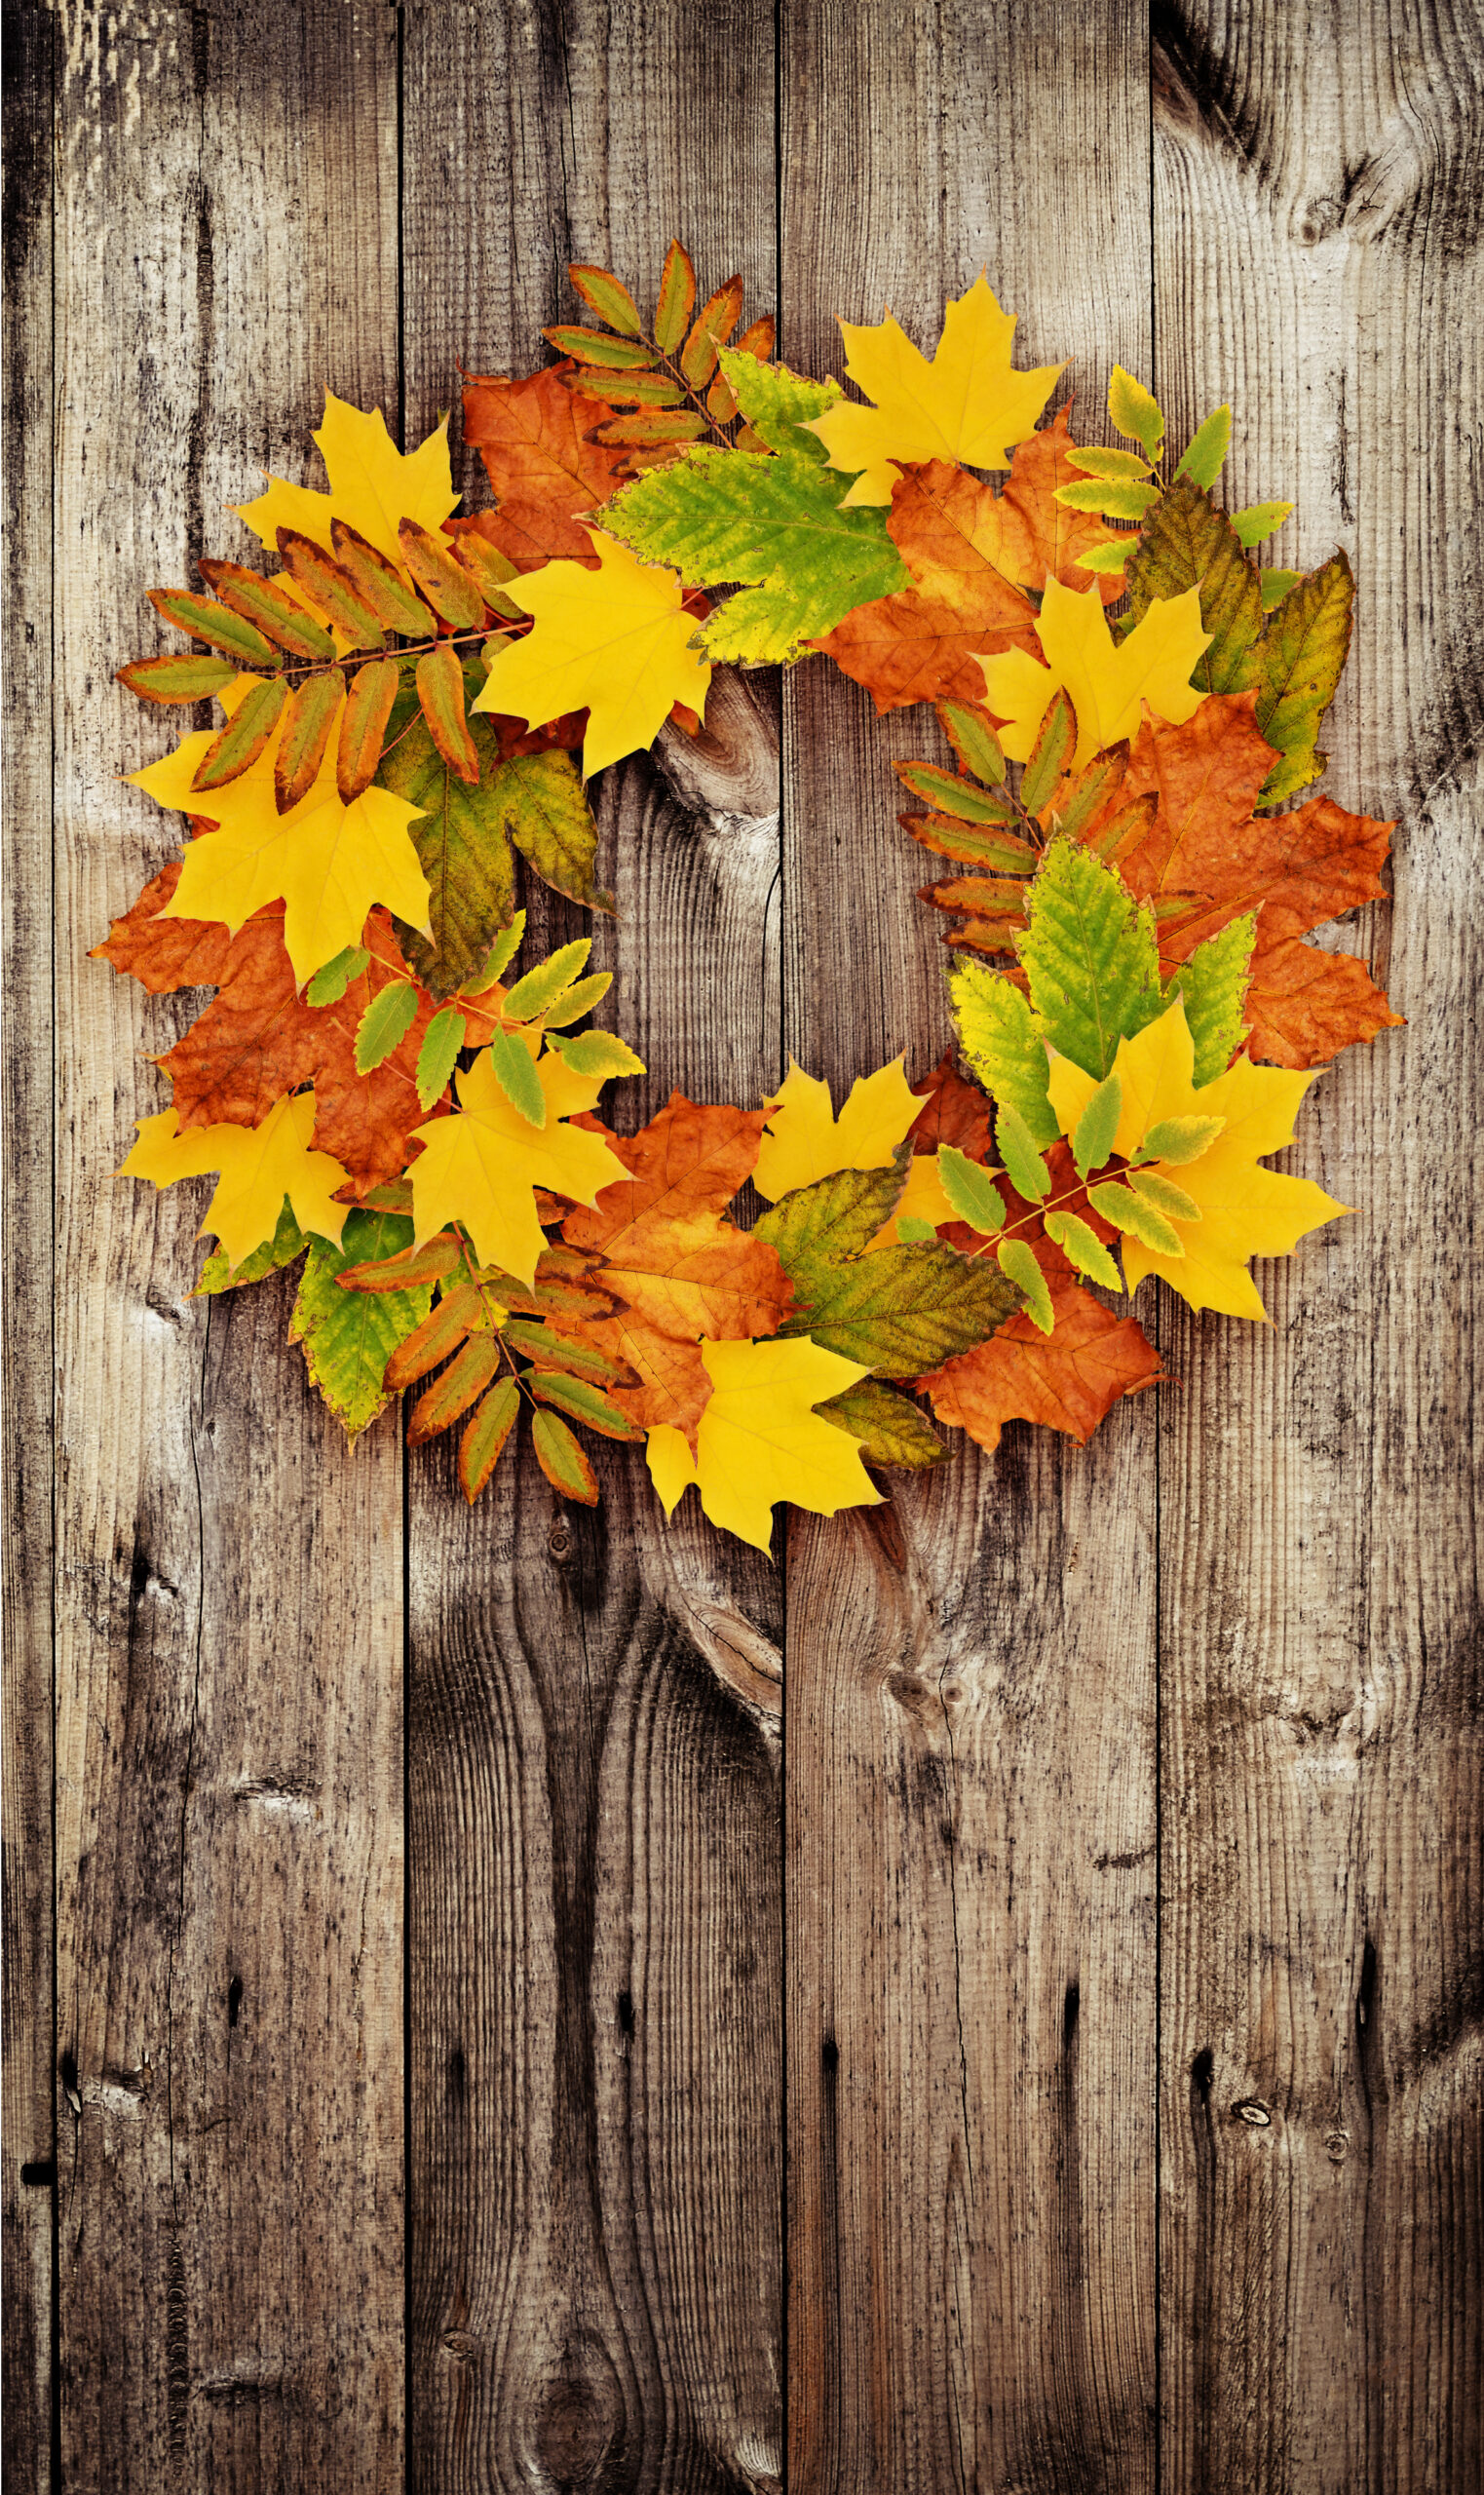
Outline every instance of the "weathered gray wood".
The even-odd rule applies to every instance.
[[[164,1195],[110,1175],[161,1090],[139,1052],[166,1047],[189,1009],[149,1002],[87,954],[181,831],[117,775],[166,749],[173,728],[109,680],[123,658],[159,643],[143,592],[185,575],[191,553],[247,548],[222,505],[253,491],[262,466],[302,475],[327,379],[352,399],[396,401],[396,27],[383,10],[315,6],[61,12],[57,220],[57,1961],[61,2098],[60,2373],[62,2481],[69,2493],[188,2487],[389,2490],[401,2484],[400,1460],[390,1425],[352,1458],[285,1344],[283,1285],[228,1302],[192,1303],[203,1189]]]
[[[13,2485],[52,2490],[52,2342],[56,2201],[53,2010],[52,1712],[52,1301],[53,1297],[51,683],[52,629],[51,390],[53,58],[56,19],[38,6],[5,11],[5,207],[6,710],[8,725],[4,839],[6,1347],[4,1431],[5,1526],[9,1555],[4,1605],[3,1779],[4,2120],[0,2197],[4,2233],[3,2456]]]
[[[894,1560],[868,1520],[796,1521],[790,1535],[787,1658],[791,2478],[801,2490],[1100,2489],[1130,2495],[1154,2482],[1155,1900],[1154,1414],[1149,1398],[1119,1410],[1085,1454],[1014,1424],[995,1459],[967,1454],[895,1501],[906,1554]],[[870,10],[802,3],[786,9],[782,354],[810,370],[840,369],[835,315],[874,322],[888,302],[921,345],[935,343],[944,304],[986,265],[1031,364],[1077,352],[1076,382],[1097,411],[1111,363],[1148,364],[1149,243],[1146,28],[1140,8]],[[889,756],[926,749],[920,715],[877,723],[868,698],[821,665],[799,670],[785,712],[785,957],[790,1047],[839,1090],[905,1045],[919,1074],[950,1036],[939,944],[912,892],[922,873],[898,828]]]
[[[1170,1355],[1187,1386],[1162,1408],[1161,1549],[1165,1656],[1163,2130],[1166,2487],[1420,2495],[1480,2484],[1484,2311],[1479,2095],[1481,1758],[1472,1455],[1478,1437],[1471,1223],[1478,1176],[1479,671],[1466,634],[1484,584],[1476,527],[1479,365],[1480,23],[1477,12],[1345,5],[1310,18],[1279,8],[1170,14],[1157,58],[1157,347],[1162,396],[1185,421],[1230,396],[1237,413],[1231,483],[1237,501],[1293,493],[1299,508],[1275,559],[1312,564],[1344,545],[1359,577],[1355,650],[1331,722],[1328,787],[1344,804],[1397,815],[1396,902],[1340,939],[1370,956],[1411,1026],[1346,1055],[1317,1084],[1291,1165],[1361,1210],[1264,1281],[1276,1330],[1267,1336],[1179,1313]]]
[[[415,1457],[410,1479],[411,2482],[420,2489],[777,2487],[781,2475],[780,1887],[777,1749],[779,1579],[759,1560],[685,1514],[666,1534],[636,1452],[618,1447],[601,1459],[602,1509],[564,1508],[523,1449],[466,1516],[444,1450]],[[770,308],[774,271],[773,10],[758,0],[705,12],[582,4],[515,12],[454,5],[407,12],[404,70],[407,424],[416,433],[448,398],[450,365],[523,372],[542,361],[541,326],[581,315],[562,274],[571,257],[613,265],[650,304],[671,234],[688,242],[708,288],[741,264],[755,311]],[[680,1086],[698,1099],[755,1098],[780,1074],[770,910],[778,867],[776,727],[753,691],[719,687],[708,742],[608,775],[601,871],[620,901],[617,929],[598,929],[594,961],[617,971],[610,1015],[647,1061],[647,1080],[619,1090],[608,1114],[629,1132]],[[531,955],[592,925],[532,888]]]

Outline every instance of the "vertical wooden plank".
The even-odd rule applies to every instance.
[[[1475,507],[1479,418],[1480,21],[1476,11],[1341,0],[1309,16],[1275,7],[1161,11],[1157,60],[1157,350],[1165,399],[1183,419],[1234,399],[1236,497],[1297,493],[1299,509],[1274,560],[1313,564],[1343,544],[1359,577],[1355,650],[1330,727],[1328,787],[1344,805],[1399,815],[1394,905],[1347,928],[1338,942],[1371,958],[1411,1026],[1348,1054],[1318,1083],[1291,1164],[1362,1210],[1264,1280],[1276,1329],[1261,1336],[1179,1314],[1171,1355],[1188,1387],[1163,1408],[1161,1538],[1166,1657],[1164,2047],[1165,2486],[1412,2495],[1480,2483],[1484,2317],[1479,2104],[1481,1738],[1472,1455],[1478,1429],[1471,1239],[1479,1106],[1479,689],[1468,625],[1482,589]]]
[[[110,1176],[158,1090],[139,1053],[164,1049],[187,1017],[180,1002],[148,1003],[86,952],[177,843],[179,829],[117,776],[165,748],[169,732],[109,680],[123,657],[155,643],[144,589],[186,576],[191,553],[247,545],[225,511],[267,466],[301,475],[326,381],[351,398],[396,404],[396,32],[387,12],[327,1],[289,13],[249,0],[235,10],[59,8],[57,577],[58,1247],[57,1911],[61,2100],[60,2311],[62,2477],[67,2489],[389,2490],[401,2485],[400,1459],[391,1426],[350,1457],[285,1341],[286,1289],[193,1304],[199,1191],[162,1196]]]
[[[3,2137],[4,2463],[16,2485],[52,2489],[52,2336],[56,2195],[53,2011],[52,1708],[52,1315],[53,1276],[51,695],[51,433],[54,17],[29,5],[5,10],[5,213],[6,711],[9,739],[4,816],[6,1360],[4,1420],[6,1528],[3,1728],[4,2120]]]
[[[906,1555],[893,1560],[867,1519],[795,1522],[788,1560],[787,1788],[791,2470],[799,2490],[1102,2489],[1131,2495],[1153,2483],[1155,1855],[1154,1417],[1148,1399],[1119,1410],[1086,1453],[1014,1424],[994,1460],[967,1449],[926,1484],[895,1493]],[[804,0],[786,8],[782,353],[808,369],[840,369],[835,315],[874,322],[888,302],[921,345],[934,345],[944,304],[986,265],[1031,364],[1071,352],[1094,438],[1111,363],[1147,365],[1150,270],[1145,19],[1139,6],[859,9]],[[889,756],[926,749],[920,715],[878,725],[866,697],[819,665],[792,679],[785,744],[785,958],[790,1046],[839,1090],[905,1046],[921,1073],[951,1035],[939,945],[912,893],[920,875],[897,829]]]
[[[417,1457],[410,1476],[411,2482],[441,2495],[497,2487],[776,2488],[781,2480],[780,1918],[777,1724],[780,1609],[776,1573],[687,1516],[666,1533],[634,1450],[599,1462],[599,1511],[564,1508],[524,1452],[466,1515],[446,1449]],[[544,360],[541,326],[574,315],[563,264],[575,257],[614,265],[650,303],[670,235],[686,238],[709,286],[741,264],[755,310],[771,308],[774,268],[773,8],[758,0],[700,12],[652,0],[514,7],[420,6],[404,12],[406,360],[409,431],[448,403],[454,367],[522,372]],[[618,972],[610,1010],[650,1068],[610,1112],[631,1130],[680,1087],[699,1099],[755,1099],[779,1075],[771,907],[778,867],[776,724],[764,689],[717,680],[704,740],[607,775],[602,865],[621,917],[598,931],[593,960]],[[536,946],[593,929],[532,881],[526,892]]]

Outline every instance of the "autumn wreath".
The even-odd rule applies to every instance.
[[[1118,1398],[1160,1374],[1140,1324],[1103,1299],[1157,1275],[1197,1308],[1263,1319],[1248,1260],[1281,1253],[1345,1209],[1309,1181],[1272,1171],[1316,1066],[1398,1019],[1358,960],[1303,942],[1318,923],[1379,896],[1390,827],[1317,796],[1280,812],[1325,766],[1315,739],[1349,649],[1353,581],[1343,553],[1308,576],[1260,568],[1250,552],[1288,516],[1280,501],[1226,515],[1213,498],[1231,429],[1223,406],[1167,464],[1160,406],[1120,368],[1107,404],[1125,448],[1079,446],[1063,410],[1037,428],[1061,368],[1012,369],[1012,327],[983,278],[950,306],[931,363],[894,322],[843,330],[856,400],[775,362],[768,320],[738,336],[740,280],[697,307],[691,261],[672,245],[649,326],[617,277],[577,266],[573,286],[603,326],[548,330],[559,361],[525,378],[470,380],[463,410],[496,505],[456,520],[445,426],[404,457],[381,420],[329,398],[320,434],[328,492],[276,480],[239,515],[280,568],[202,559],[205,592],[154,591],[157,612],[206,652],[142,659],[121,680],[151,703],[219,703],[225,717],[134,777],[193,833],[97,950],[151,990],[217,990],[161,1063],[173,1104],[143,1121],[124,1171],[159,1185],[214,1172],[202,1292],[232,1290],[303,1258],[291,1327],[323,1395],[353,1434],[414,1381],[413,1443],[462,1422],[458,1474],[471,1500],[486,1484],[525,1404],[540,1464],[565,1497],[594,1501],[597,1482],[573,1427],[646,1443],[666,1514],[693,1481],[711,1519],[766,1549],[779,1498],[826,1514],[881,1496],[866,1467],[934,1465],[948,1452],[925,1410],[991,1449],[1015,1416],[1087,1439]],[[524,927],[514,864],[599,911],[591,775],[704,713],[713,663],[790,664],[822,650],[889,710],[933,703],[957,764],[900,759],[907,834],[950,870],[922,895],[945,918],[953,1010],[971,1083],[948,1059],[911,1084],[901,1059],[862,1078],[842,1104],[798,1065],[760,1106],[669,1105],[633,1136],[595,1115],[604,1085],[643,1070],[620,1037],[583,1023],[609,989],[581,940],[515,972]],[[769,1208],[747,1231],[727,1210],[748,1179]]]

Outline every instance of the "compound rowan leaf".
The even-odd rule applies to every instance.
[[[900,465],[937,459],[991,470],[1009,466],[1012,446],[1030,435],[1063,365],[1014,372],[1010,362],[1015,317],[1002,312],[982,273],[965,295],[947,304],[940,340],[931,362],[912,344],[890,312],[879,326],[858,327],[841,322],[848,375],[874,403],[863,407],[844,401],[813,421],[832,467],[855,477],[848,500],[855,504],[888,504]]]
[[[1254,682],[1255,650],[1263,629],[1260,579],[1230,520],[1189,474],[1178,477],[1146,517],[1126,567],[1129,629],[1136,628],[1158,600],[1172,601],[1195,588],[1199,593],[1200,623],[1211,638],[1195,665],[1192,681],[1200,693],[1237,693]]]
[[[827,1083],[808,1075],[792,1058],[784,1082],[767,1104],[768,1124],[753,1175],[759,1193],[772,1202],[838,1170],[887,1168],[921,1112],[921,1103],[906,1083],[900,1056],[868,1077],[856,1079],[836,1120]]]
[[[696,1457],[679,1430],[659,1427],[648,1434],[648,1467],[668,1517],[689,1483],[698,1484],[703,1509],[711,1521],[765,1552],[771,1547],[772,1506],[782,1499],[820,1515],[881,1502],[851,1435],[819,1417],[813,1407],[846,1391],[863,1376],[863,1369],[810,1341],[704,1343],[700,1350],[713,1389],[699,1421]]]
[[[757,1166],[763,1113],[698,1105],[676,1091],[659,1116],[632,1138],[614,1138],[612,1148],[626,1173],[623,1182],[606,1186],[592,1209],[568,1214],[562,1232],[569,1247],[604,1255],[603,1285],[654,1329],[679,1339],[753,1337],[776,1333],[791,1303],[789,1286],[778,1256],[757,1232],[744,1235],[722,1217],[724,1208]]]
[[[467,1231],[480,1264],[497,1265],[529,1286],[545,1243],[534,1196],[537,1187],[590,1206],[602,1188],[626,1176],[624,1166],[600,1137],[567,1123],[572,1114],[594,1107],[602,1084],[576,1076],[550,1054],[535,1063],[548,1113],[545,1128],[537,1129],[512,1104],[492,1068],[487,1049],[457,1078],[458,1111],[414,1131],[424,1149],[410,1168],[418,1244],[456,1220]]]
[[[1096,588],[1078,594],[1048,580],[1036,628],[1046,665],[1019,649],[984,660],[987,709],[1003,725],[1000,740],[1008,756],[1026,761],[1053,694],[1063,688],[1072,704],[1080,733],[1072,767],[1080,771],[1094,754],[1137,730],[1145,702],[1162,718],[1178,722],[1190,718],[1203,697],[1190,682],[1196,664],[1210,638],[1200,624],[1199,592],[1194,588],[1177,598],[1154,601],[1136,626],[1115,644]]]
[[[216,1233],[233,1271],[276,1232],[285,1195],[300,1227],[338,1244],[346,1219],[345,1209],[332,1201],[348,1175],[339,1163],[309,1147],[316,1117],[312,1093],[281,1100],[258,1129],[222,1125],[200,1126],[181,1135],[174,1108],[138,1122],[138,1138],[118,1173],[151,1180],[159,1188],[201,1173],[218,1173],[218,1183],[200,1227]]]
[[[312,1380],[350,1437],[356,1437],[376,1418],[389,1400],[383,1379],[390,1355],[428,1314],[432,1297],[431,1286],[377,1292],[341,1289],[338,1278],[357,1264],[383,1261],[410,1245],[412,1224],[401,1215],[355,1209],[348,1214],[338,1248],[312,1242],[290,1323],[289,1339],[302,1345]]]
[[[238,671],[233,660],[209,655],[190,653],[158,657],[131,664],[117,671],[117,678],[141,698],[162,705],[192,704],[216,695],[232,682]]]
[[[595,443],[588,437],[613,413],[605,400],[565,387],[558,366],[514,382],[494,376],[473,376],[464,390],[465,440],[479,452],[497,498],[497,511],[476,515],[477,533],[525,572],[555,558],[593,563],[593,543],[582,517],[607,502],[623,479],[624,450]]]
[[[588,1505],[596,1505],[599,1495],[598,1484],[587,1456],[565,1422],[552,1411],[537,1411],[532,1422],[532,1444],[541,1468],[554,1488],[563,1496]]]
[[[451,483],[446,416],[415,451],[402,455],[391,441],[381,410],[363,412],[327,392],[323,420],[314,439],[322,453],[330,488],[326,494],[271,478],[267,492],[249,504],[234,508],[269,551],[277,551],[279,527],[286,527],[329,549],[333,519],[341,518],[396,566],[402,560],[397,533],[400,520],[406,517],[437,530],[459,499]]]
[[[630,751],[647,749],[675,703],[703,712],[711,671],[689,647],[696,620],[683,604],[681,583],[674,573],[640,561],[612,536],[593,532],[598,570],[557,560],[513,584],[511,595],[534,620],[534,632],[497,652],[474,710],[525,717],[533,727],[585,708],[590,719],[584,745],[584,770],[589,776]]]

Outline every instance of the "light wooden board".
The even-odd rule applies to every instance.
[[[140,1052],[164,1049],[188,1016],[86,956],[179,840],[179,826],[117,776],[168,748],[179,719],[147,713],[110,678],[125,656],[162,645],[143,590],[185,578],[191,553],[247,549],[223,505],[255,492],[261,467],[299,468],[326,379],[368,403],[396,394],[396,30],[384,11],[309,8],[61,10],[56,212],[57,1069],[57,1896],[61,2483],[70,2495],[196,2486],[389,2489],[401,2481],[400,1460],[394,1421],[350,1455],[285,1341],[285,1284],[230,1301],[192,1302],[203,1191],[156,1194],[111,1175],[157,1091]]]
[[[1348,1054],[1316,1084],[1290,1166],[1362,1210],[1265,1279],[1271,1336],[1180,1316],[1170,1342],[1186,1389],[1162,1406],[1161,1544],[1164,1653],[1163,2199],[1166,2485],[1276,2487],[1302,2495],[1473,2489],[1484,2472],[1484,2208],[1481,2205],[1481,1752],[1474,1501],[1479,1425],[1475,1324],[1481,880],[1478,665],[1466,639],[1484,582],[1477,526],[1481,25],[1478,14],[1353,6],[1307,20],[1282,8],[1193,14],[1157,55],[1157,352],[1161,392],[1187,425],[1221,398],[1236,400],[1235,500],[1293,494],[1299,509],[1272,559],[1311,565],[1345,546],[1360,582],[1354,649],[1329,729],[1329,787],[1345,805],[1397,816],[1395,904],[1347,926],[1339,943],[1369,956],[1411,1026]]]
[[[905,1556],[893,1559],[868,1519],[791,1526],[787,1657],[791,2469],[801,2489],[1143,2489],[1155,2461],[1155,1413],[1149,1397],[1122,1407],[1086,1453],[1015,1425],[993,1461],[967,1454],[894,1498]],[[1149,361],[1148,97],[1142,14],[1137,9],[862,10],[829,1],[786,8],[782,354],[809,371],[841,368],[834,316],[877,322],[887,302],[925,348],[935,342],[943,304],[988,265],[1030,364],[1081,349],[1076,381],[1095,425],[1111,363]],[[818,664],[789,683],[785,748],[785,951],[789,1047],[839,1088],[906,1046],[917,1076],[951,1038],[939,942],[914,894],[922,864],[894,822],[901,799],[888,757],[929,750],[920,715],[878,721],[865,694]]]
[[[775,2487],[782,2472],[780,1865],[778,1743],[780,1579],[763,1561],[688,1518],[665,1535],[639,1453],[620,1446],[600,1455],[601,1509],[563,1505],[524,1448],[466,1516],[446,1447],[414,1458],[410,1492],[412,2485],[433,2495],[510,2486]],[[700,13],[629,3],[530,12],[454,7],[408,17],[404,74],[407,426],[416,434],[447,401],[450,367],[519,372],[542,360],[542,326],[583,316],[563,275],[569,258],[618,267],[651,305],[668,240],[682,235],[709,289],[741,266],[754,312],[772,308],[774,270],[773,9],[759,1]],[[721,689],[707,744],[608,775],[600,873],[619,898],[618,926],[597,931],[593,962],[618,972],[611,1016],[649,1067],[605,1112],[631,1132],[678,1087],[697,1099],[756,1099],[778,1076],[776,714],[772,687]],[[531,958],[592,925],[530,880]]]

